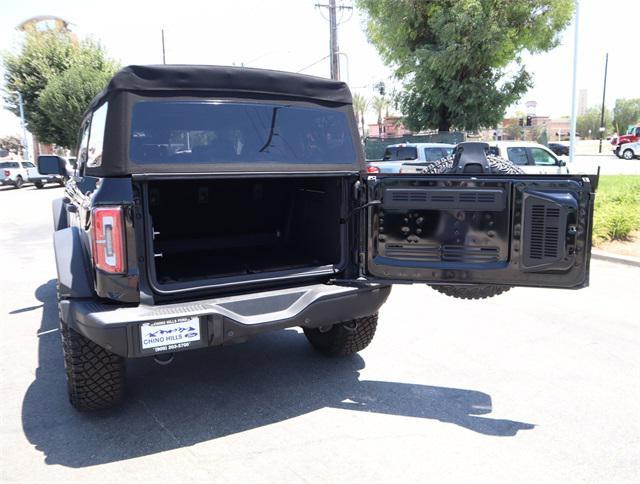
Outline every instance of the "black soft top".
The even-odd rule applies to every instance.
[[[227,171],[256,172],[360,171],[365,166],[357,126],[352,107],[352,98],[348,86],[343,82],[294,73],[252,68],[197,65],[161,65],[139,66],[134,65],[125,67],[116,73],[102,92],[95,97],[88,109],[87,116],[108,102],[108,107],[100,166],[87,166],[86,174],[97,177],[155,173],[195,173]],[[221,99],[239,101],[249,99],[253,102],[269,102],[286,100],[287,104],[306,106],[311,105],[339,111],[347,116],[351,138],[356,149],[356,160],[352,163],[283,163],[275,161],[260,163],[194,163],[184,161],[173,163],[138,163],[132,160],[129,153],[131,138],[131,122],[134,106],[141,100],[173,98],[196,99]],[[92,119],[85,116],[85,123]]]
[[[252,93],[277,95],[306,100],[314,100],[342,104],[352,104],[351,92],[345,83],[318,77],[280,71],[239,67],[199,65],[150,65],[146,66],[132,65],[123,68],[115,74],[105,89],[94,98],[89,109],[101,104],[113,93],[121,91],[144,93],[182,91],[187,92],[209,91],[235,93]]]

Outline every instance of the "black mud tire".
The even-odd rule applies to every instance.
[[[99,410],[109,408],[121,402],[124,396],[125,371],[123,358],[108,351],[67,326],[61,322],[60,328],[64,357],[65,370],[67,379],[67,385],[70,402],[75,408],[81,411]]]
[[[23,186],[24,182],[24,181],[21,175],[18,175],[16,178],[15,184],[14,185],[16,189],[20,189]]]
[[[437,291],[448,296],[463,299],[482,299],[496,296],[510,290],[511,286],[495,285],[432,285],[431,287]],[[525,173],[521,169],[509,161],[493,155],[486,155],[492,174],[512,175]],[[438,161],[426,167],[423,173],[428,174],[446,174],[452,171],[454,160],[453,156],[449,156]]]
[[[327,356],[346,356],[359,352],[368,346],[374,337],[377,326],[378,313],[372,315],[333,325],[327,332],[317,328],[303,328],[305,335],[312,346],[321,353]]]
[[[471,285],[467,286],[455,285],[432,285],[431,287],[435,290],[441,293],[454,298],[474,300],[477,299],[483,299],[499,295],[511,289],[511,286],[493,285]]]
[[[42,182],[38,181],[39,182],[35,182],[34,184],[37,189],[41,189],[45,186],[44,185]]]

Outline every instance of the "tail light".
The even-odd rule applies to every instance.
[[[8,170],[4,170],[4,175],[5,177],[9,177],[10,175],[10,171]]]
[[[109,273],[122,273],[126,271],[125,258],[124,222],[122,207],[99,207],[92,210],[92,223],[93,257],[95,267]]]
[[[367,167],[367,173],[380,173],[380,169],[377,167],[370,165],[368,166]]]

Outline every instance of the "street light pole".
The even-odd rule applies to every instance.
[[[571,164],[574,161],[575,149],[577,118],[576,120],[577,110],[577,98],[576,87],[577,71],[578,49],[579,27],[579,15],[580,1],[577,0],[574,20],[575,24],[574,37],[573,71],[572,88],[571,128],[570,137],[570,151],[569,160]]]

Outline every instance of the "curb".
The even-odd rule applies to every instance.
[[[602,260],[615,263],[638,267],[640,267],[640,258],[630,256],[626,256],[614,254],[596,249],[592,249],[591,254],[594,259]]]

